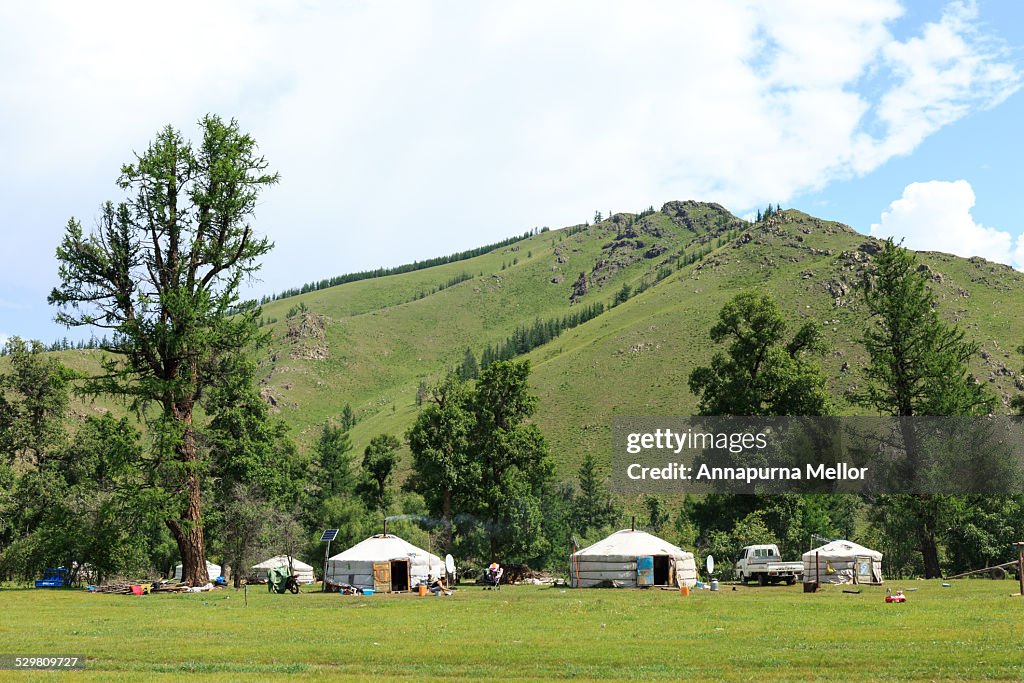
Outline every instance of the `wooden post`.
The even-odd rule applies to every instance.
[[[816,577],[816,583],[820,585],[820,553],[815,553]]]
[[[1017,543],[1018,555],[1018,577],[1020,588],[1021,597],[1024,597],[1024,541],[1020,541]]]
[[[329,556],[330,546],[330,541],[327,541],[325,552],[323,567],[322,584],[322,592],[326,592],[327,576],[327,568]]]

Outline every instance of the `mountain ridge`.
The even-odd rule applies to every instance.
[[[583,307],[603,303],[605,311],[523,354],[533,365],[531,383],[541,400],[535,420],[547,435],[562,474],[568,475],[589,451],[606,461],[610,420],[616,414],[689,414],[697,405],[686,384],[690,369],[710,359],[709,329],[723,303],[743,290],[759,289],[773,293],[790,321],[813,319],[820,323],[833,350],[820,361],[842,412],[857,412],[841,396],[856,385],[864,356],[856,341],[867,319],[860,300],[860,275],[882,243],[845,225],[791,209],[773,212],[759,223],[741,220],[719,205],[688,200],[667,202],[658,210],[614,214],[599,223],[539,232],[475,257],[402,273],[347,283],[265,303],[262,313],[273,342],[256,355],[261,393],[276,413],[292,426],[300,447],[309,448],[324,421],[335,418],[347,402],[359,418],[352,434],[357,453],[377,433],[403,434],[417,414],[417,389],[458,366],[468,348],[477,358],[522,327],[563,317]],[[1024,338],[1024,325],[1012,313],[1024,309],[1024,275],[1005,265],[933,252],[918,252],[921,269],[926,269],[944,317],[961,325],[983,350],[971,367],[978,379],[989,384],[1005,406],[1024,385],[1017,372],[1022,362],[1012,351]],[[91,366],[98,352],[60,352],[71,366]],[[117,409],[101,400],[88,410]]]

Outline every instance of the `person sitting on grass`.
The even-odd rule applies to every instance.
[[[503,568],[496,562],[492,562],[489,566],[486,574],[487,588],[488,590],[492,588],[496,590],[500,589],[500,583],[503,572]]]

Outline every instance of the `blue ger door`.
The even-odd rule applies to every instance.
[[[653,556],[637,557],[637,586],[654,586],[654,560]]]

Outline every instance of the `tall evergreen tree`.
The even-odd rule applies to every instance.
[[[351,405],[346,403],[342,410],[339,420],[341,429],[347,432],[356,426],[357,419]]]
[[[888,239],[865,274],[863,284],[864,300],[870,316],[870,325],[861,340],[870,357],[864,372],[868,385],[853,397],[862,405],[896,416],[930,415],[975,415],[988,413],[994,405],[993,398],[981,383],[972,381],[967,364],[979,351],[977,344],[966,340],[964,330],[946,323],[939,316],[935,297],[928,287],[928,275],[918,270],[915,255]]]
[[[578,471],[578,483],[580,492],[575,501],[575,522],[577,531],[584,536],[592,529],[599,529],[613,523],[618,519],[620,512],[600,476],[595,459],[592,453],[587,453]]]
[[[239,304],[240,283],[259,269],[259,259],[273,247],[269,240],[256,236],[249,224],[262,189],[277,182],[252,138],[240,131],[237,123],[208,114],[199,123],[203,137],[195,148],[170,126],[161,130],[145,152],[123,167],[117,184],[129,195],[123,202],[103,204],[98,227],[87,236],[78,220],[71,219],[57,252],[60,282],[48,299],[60,309],[56,320],[68,326],[90,326],[113,330],[112,357],[103,363],[103,374],[83,384],[87,392],[125,397],[139,406],[156,406],[160,418],[153,428],[162,457],[154,459],[151,480],[167,495],[166,523],[179,545],[185,581],[204,583],[208,580],[202,509],[202,484],[207,466],[197,437],[196,410],[207,389],[231,374],[242,353],[261,337],[256,324],[260,313],[255,307]]]
[[[938,315],[936,298],[928,287],[928,276],[918,269],[915,256],[889,238],[864,275],[863,290],[870,321],[862,341],[870,359],[864,371],[866,386],[851,396],[860,404],[885,414],[902,417],[936,415],[985,415],[994,408],[994,399],[981,384],[972,380],[966,363],[979,351],[977,345],[966,340],[963,330],[944,322]],[[882,505],[899,508],[902,512],[898,517],[911,520],[921,554],[926,578],[941,577],[938,542],[940,527],[951,503],[948,497],[922,494],[893,496],[881,500]],[[912,421],[902,420],[900,424],[905,449],[908,454],[905,477],[914,477],[920,440]]]
[[[357,477],[353,469],[352,446],[348,430],[326,422],[322,428],[320,437],[314,447],[317,474],[316,478],[322,497],[337,496],[353,492]]]
[[[465,351],[463,359],[458,372],[460,378],[464,380],[476,379],[479,374],[479,367],[476,358],[471,349],[468,346]]]

